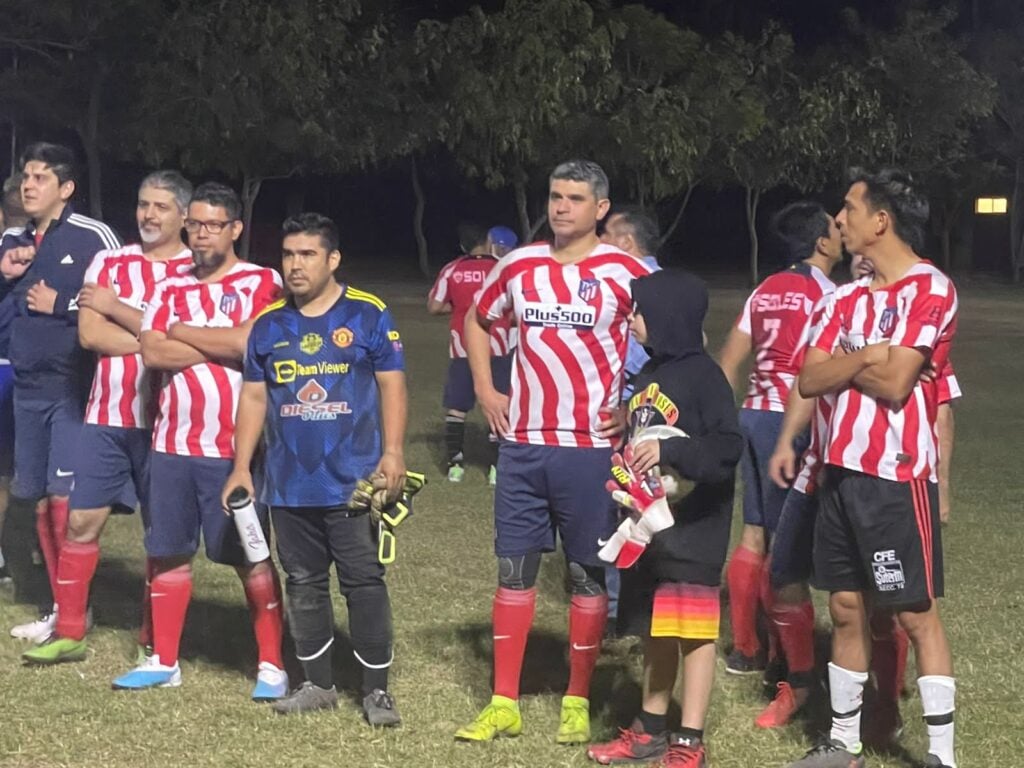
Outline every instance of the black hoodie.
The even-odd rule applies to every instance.
[[[646,349],[652,357],[637,375],[633,397],[629,400],[629,436],[645,426],[668,423],[689,435],[660,440],[661,465],[669,465],[683,477],[697,483],[691,492],[672,505],[677,524],[655,536],[644,557],[657,579],[718,586],[727,551],[732,517],[735,468],[742,452],[743,440],[738,424],[733,392],[719,366],[704,352],[703,325],[708,305],[707,288],[699,278],[681,270],[665,270],[632,280],[632,294],[636,311],[643,316],[647,331]]]

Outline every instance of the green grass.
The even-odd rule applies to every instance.
[[[110,680],[130,666],[142,560],[138,518],[116,518],[107,529],[95,590],[95,625],[87,662],[47,670],[21,666],[19,642],[0,635],[0,765],[39,768],[55,766],[192,766],[569,766],[585,764],[584,749],[555,746],[560,691],[566,680],[564,568],[554,556],[546,559],[524,678],[524,736],[491,745],[454,744],[451,734],[488,700],[490,667],[490,601],[496,579],[492,548],[491,497],[483,466],[470,466],[461,486],[445,483],[442,470],[440,393],[446,364],[445,319],[429,317],[421,310],[426,287],[368,285],[392,305],[405,339],[412,392],[407,464],[427,471],[431,482],[418,499],[416,516],[399,530],[399,558],[388,574],[397,626],[393,689],[406,723],[399,731],[379,733],[364,726],[351,696],[337,712],[286,720],[248,701],[255,664],[255,650],[240,587],[232,571],[197,559],[195,592],[183,643],[183,688],[134,694],[110,691]],[[1024,504],[1020,472],[1024,413],[1018,404],[1024,368],[1020,294],[979,289],[964,296],[954,360],[966,395],[957,413],[953,522],[945,530],[948,593],[942,608],[954,649],[958,679],[957,734],[963,768],[1016,765],[1022,752],[1021,693],[1024,688],[1020,514]],[[764,702],[757,681],[729,679],[722,673],[717,682],[706,734],[713,766],[781,765],[806,749],[813,725],[800,723],[779,732],[759,732],[751,723]],[[603,737],[628,720],[637,704],[639,660],[626,642],[606,648],[595,677],[593,701],[596,736]],[[715,291],[707,334],[716,347],[742,302],[742,291]],[[925,737],[916,692],[902,707],[908,726],[903,741],[910,755],[923,756]],[[0,627],[30,619],[33,612],[9,593],[0,595]],[[335,653],[339,681],[352,688],[357,672],[342,636]],[[469,454],[483,448],[484,432],[478,416],[469,429]],[[871,766],[911,766],[905,756],[870,756]],[[337,625],[345,636],[344,607],[336,601]]]

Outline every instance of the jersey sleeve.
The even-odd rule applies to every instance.
[[[490,271],[479,292],[477,303],[477,313],[491,322],[498,320],[512,308],[508,291],[509,268],[510,261],[502,260]]]
[[[169,302],[168,286],[167,282],[161,282],[155,287],[152,299],[148,304],[143,316],[140,329],[141,332],[156,331],[166,334],[169,327],[173,324],[172,309]]]
[[[807,350],[812,340],[820,329],[831,294],[827,294],[820,297],[812,309],[799,338],[792,357],[792,368],[799,369],[803,364]]]
[[[444,304],[450,303],[450,279],[453,272],[456,262],[454,261],[446,265],[438,275],[434,284],[429,294],[429,298],[434,301]]]
[[[103,250],[96,253],[90,262],[84,276],[83,282],[106,286],[109,286],[109,277],[106,276],[105,269],[107,257],[111,252],[107,250]]]
[[[841,328],[841,314],[837,297],[833,293],[828,299],[816,329],[811,335],[810,347],[816,348],[831,354],[835,347],[838,340]]]
[[[943,276],[933,276],[929,282],[927,291],[921,291],[912,298],[907,312],[898,321],[889,342],[893,346],[934,349],[940,335],[955,315],[957,302],[952,284]]]
[[[937,401],[940,405],[948,403],[960,398],[962,394],[959,384],[954,372],[952,364],[947,360],[940,371],[936,382],[937,388]]]
[[[742,332],[749,336],[753,335],[752,315],[751,314],[752,301],[754,294],[752,293],[747,299],[735,323],[735,327]]]
[[[404,371],[404,350],[400,335],[394,324],[390,310],[384,309],[378,317],[377,324],[371,339],[369,354],[375,372],[392,371]]]
[[[281,277],[276,270],[265,269],[260,276],[260,280],[253,297],[253,317],[258,316],[261,311],[281,297],[283,290]]]

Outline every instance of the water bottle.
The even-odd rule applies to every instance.
[[[251,564],[255,564],[267,560],[271,555],[253,502],[247,491],[241,487],[236,487],[228,496],[227,503],[231,511],[247,561]]]

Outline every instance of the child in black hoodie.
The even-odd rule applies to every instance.
[[[659,466],[678,475],[689,492],[671,503],[674,524],[656,533],[635,566],[623,572],[619,614],[620,631],[645,637],[643,708],[629,729],[623,729],[616,741],[591,747],[587,756],[603,764],[660,759],[665,768],[704,768],[703,728],[713,682],[719,621],[719,585],[728,545],[733,505],[734,472],[743,447],[732,391],[720,368],[703,350],[703,324],[709,301],[704,283],[689,273],[668,269],[631,281],[634,310],[629,329],[652,357],[637,375],[633,398],[629,401],[629,449],[625,468],[637,480]],[[669,733],[667,713],[681,658],[684,677],[681,726]],[[642,441],[636,440],[645,428],[658,425],[673,426],[687,435]],[[650,499],[636,499],[634,506],[642,511]]]

